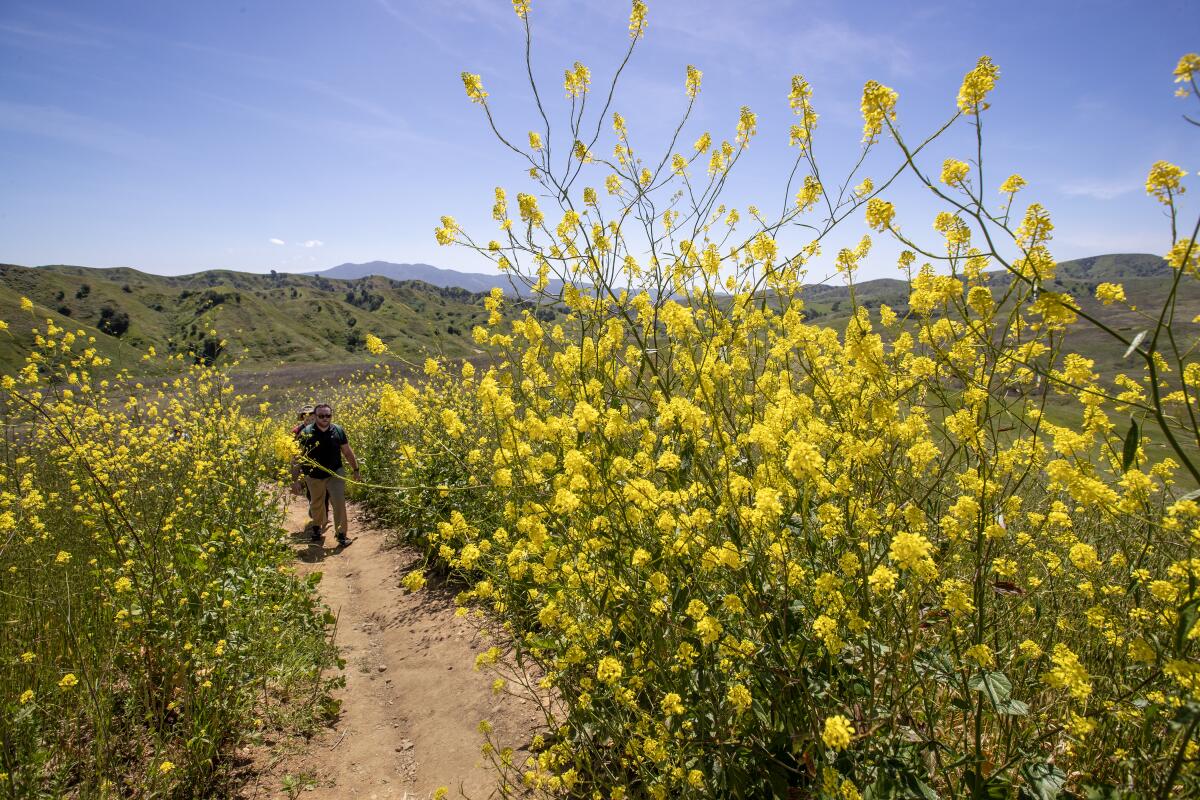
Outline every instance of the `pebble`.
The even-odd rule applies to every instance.
[[[385,665],[381,664],[377,666],[377,668],[378,672],[382,673],[387,671],[388,667]]]

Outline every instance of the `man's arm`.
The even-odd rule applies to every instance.
[[[343,443],[340,448],[342,456],[348,461],[356,478],[359,474],[360,471],[358,461],[351,447],[348,443]]]

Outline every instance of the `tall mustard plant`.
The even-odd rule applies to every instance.
[[[950,118],[916,141],[903,135],[898,91],[873,81],[864,86],[862,158],[837,181],[821,173],[813,90],[800,75],[791,84],[793,162],[781,212],[724,206],[721,190],[757,132],[757,115],[744,107],[726,140],[684,134],[703,79],[689,66],[682,82],[683,118],[666,150],[652,154],[635,145],[631,125],[582,63],[565,71],[563,124],[530,77],[540,120],[520,138],[499,130],[481,76],[463,73],[467,95],[529,172],[532,190],[494,193],[499,238],[481,244],[447,215],[435,236],[491,257],[533,301],[487,297],[491,318],[474,336],[496,359],[478,375],[432,361],[422,383],[381,380],[353,423],[373,442],[367,498],[426,547],[431,563],[468,581],[462,607],[504,634],[479,665],[527,667],[496,678],[496,690],[532,674],[547,717],[528,762],[487,743],[509,790],[584,797],[1177,797],[1199,792],[1200,661],[1198,655],[1200,505],[1195,498],[1198,378],[1193,321],[1174,318],[1180,292],[1197,288],[1196,232],[1178,234],[1183,170],[1156,163],[1146,185],[1171,217],[1169,290],[1140,333],[1126,334],[1054,287],[1051,216],[1042,206],[1016,207],[1025,178],[984,176],[983,126],[1000,69],[984,56],[964,77]],[[899,264],[910,289],[904,308],[858,304],[854,276],[872,254],[871,236],[833,255],[854,307],[841,330],[808,321],[801,284],[831,231],[861,213],[870,229],[903,243]],[[887,192],[900,180],[917,181],[941,200],[932,243],[904,228]],[[1072,351],[1071,331],[1091,324],[1128,349],[1129,372],[1100,376],[1092,358]],[[928,167],[926,151],[946,130],[966,125],[974,132],[974,152]],[[644,3],[633,3],[629,45],[613,83],[649,24]],[[1198,57],[1188,55],[1176,75],[1193,92]],[[1097,287],[1101,304],[1126,303],[1122,286]],[[872,180],[860,171],[890,151],[891,167]],[[531,54],[530,3],[514,3]],[[1080,425],[1054,424],[1054,408],[1077,409]],[[566,310],[563,324],[547,323],[538,306]],[[1149,430],[1169,455],[1152,459]]]
[[[18,374],[0,376],[0,405],[5,423],[0,472],[0,704],[0,794],[6,797],[190,797],[231,792],[231,749],[263,729],[302,724],[323,709],[328,685],[321,672],[337,660],[325,628],[331,622],[312,585],[293,573],[276,490],[293,446],[283,427],[249,408],[218,369],[178,366],[176,379],[152,388],[123,373],[110,380],[93,376],[107,366],[84,331],[66,330],[49,321],[35,329],[36,348]]]

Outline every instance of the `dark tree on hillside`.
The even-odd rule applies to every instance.
[[[197,309],[197,313],[202,313],[216,306],[224,303],[229,299],[229,295],[212,289],[207,289],[200,295]]]
[[[84,283],[80,286],[75,295],[76,299],[82,299],[87,297],[91,293],[91,288],[89,284]]]
[[[220,340],[216,337],[212,336],[207,336],[201,341],[199,349],[192,349],[192,356],[196,364],[212,365],[223,351],[224,347]]]
[[[115,337],[120,337],[128,330],[130,323],[129,315],[125,312],[106,305],[101,311],[98,327],[101,331]]]

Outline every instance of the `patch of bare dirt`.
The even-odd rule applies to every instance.
[[[490,676],[474,670],[475,656],[490,646],[469,621],[456,616],[452,589],[431,585],[411,595],[399,583],[419,558],[410,548],[389,546],[388,532],[368,526],[360,509],[349,504],[351,546],[337,547],[330,530],[322,546],[295,540],[302,572],[323,572],[319,588],[325,602],[338,617],[336,640],[345,661],[345,687],[334,694],[341,703],[339,718],[309,741],[280,742],[255,754],[255,776],[242,795],[255,800],[285,797],[377,800],[430,798],[438,787],[448,787],[451,796],[483,798],[496,794],[497,778],[480,749],[485,739],[476,726],[485,718],[494,725],[493,741],[514,748],[516,764],[524,763],[531,738],[544,722],[535,700],[492,694]],[[302,497],[288,506],[288,529],[300,537],[307,518]]]

